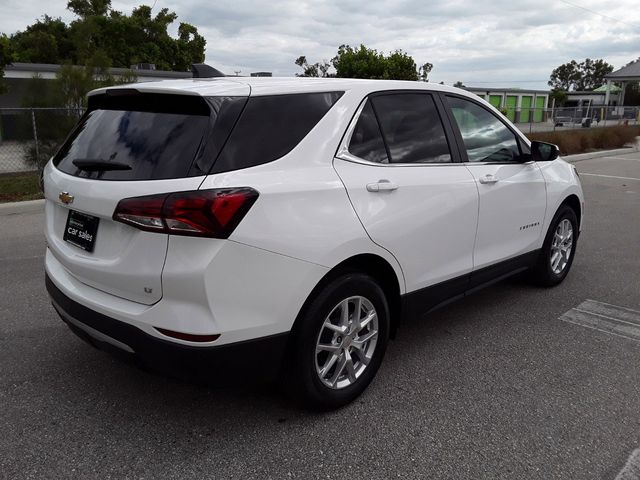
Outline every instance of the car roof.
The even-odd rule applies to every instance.
[[[413,81],[359,79],[334,78],[294,77],[217,77],[213,78],[181,79],[138,83],[102,88],[91,91],[89,95],[100,94],[112,89],[134,89],[142,92],[208,96],[257,96],[312,92],[345,91],[357,90],[364,94],[376,91],[387,90],[427,90],[459,93],[468,96],[472,95],[464,90],[436,83]]]

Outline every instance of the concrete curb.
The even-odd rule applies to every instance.
[[[596,158],[615,156],[637,153],[639,151],[637,147],[627,147],[629,148],[624,148],[612,150],[598,151],[588,153],[571,155],[562,157],[566,162],[573,163],[585,160]]]
[[[39,200],[25,201],[20,202],[2,203],[0,205],[0,216],[4,216],[9,215],[25,213],[42,212],[44,211],[44,198]]]

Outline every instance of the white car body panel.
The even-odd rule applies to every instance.
[[[205,177],[195,177],[167,180],[111,182],[75,177],[61,172],[49,163],[45,169],[45,208],[46,216],[45,236],[51,253],[62,263],[69,273],[86,284],[116,296],[145,304],[152,304],[160,300],[162,293],[161,274],[167,247],[168,235],[145,232],[112,220],[113,213],[119,201],[124,198],[175,191],[196,190]],[[64,241],[63,236],[68,214],[71,209],[100,218],[94,251],[89,253]],[[75,199],[67,206],[58,199],[61,192],[70,192]]]
[[[348,192],[355,210],[373,241],[392,253],[402,266],[408,292],[416,290],[469,273],[473,268],[473,251],[478,209],[478,194],[473,177],[463,164],[437,165],[370,165],[335,158],[334,165]],[[373,192],[367,190],[366,185],[382,180],[388,181],[398,187],[397,190]]]
[[[475,241],[474,258],[474,269],[479,269],[497,262],[523,254],[540,247],[546,207],[546,184],[536,162],[528,162],[524,164],[506,164],[500,165],[465,163],[466,167],[475,179],[479,195],[478,228]],[[496,183],[481,183],[481,179],[488,175],[494,176]]]

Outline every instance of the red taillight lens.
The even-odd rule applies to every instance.
[[[159,195],[129,198],[120,201],[113,215],[113,219],[146,231],[151,231],[171,234],[217,238],[227,238],[234,230],[258,197],[258,192],[248,187],[241,188],[219,189],[183,192]]]

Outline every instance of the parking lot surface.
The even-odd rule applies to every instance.
[[[404,326],[390,346],[380,372],[370,388],[354,404],[332,413],[316,414],[300,410],[272,387],[214,388],[189,384],[134,368],[88,346],[73,335],[54,313],[44,289],[42,213],[0,215],[0,478],[421,478],[488,478],[591,479],[614,478],[640,443],[640,339],[605,326],[607,321],[632,332],[640,305],[640,153],[577,162],[587,199],[586,220],[572,270],[564,283],[554,289],[538,289],[519,279],[506,281]]]

